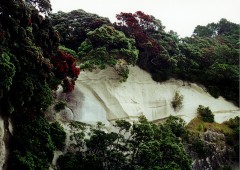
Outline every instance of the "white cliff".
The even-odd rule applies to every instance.
[[[4,137],[4,123],[1,117],[0,119],[0,170],[2,170],[3,166],[5,162],[5,152],[6,154],[5,150]]]
[[[220,123],[240,114],[239,108],[221,97],[216,99],[211,96],[201,87],[193,83],[183,85],[183,82],[179,80],[172,80],[162,83],[158,83],[152,80],[151,75],[138,67],[131,67],[127,82],[120,83],[118,76],[111,67],[104,70],[95,70],[92,72],[86,71],[82,71],[76,83],[74,92],[68,93],[61,93],[61,90],[58,90],[58,98],[64,100],[68,103],[68,107],[59,114],[62,119],[81,121],[87,123],[93,123],[99,121],[103,122],[108,125],[112,121],[119,119],[127,119],[131,121],[136,120],[138,116],[145,115],[150,121],[164,118],[172,115],[182,117],[187,123],[196,116],[196,110],[199,105],[208,106],[213,112],[215,116],[215,121]],[[183,95],[183,108],[176,112],[172,107],[171,102],[173,97],[176,91]]]

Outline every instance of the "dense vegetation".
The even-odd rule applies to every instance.
[[[78,76],[80,69],[75,66],[75,61],[74,57],[59,49],[59,38],[47,16],[45,18],[39,14],[39,10],[47,15],[52,8],[48,0],[28,0],[24,1],[6,0],[1,0],[0,3],[0,91],[0,115],[4,120],[5,129],[8,129],[8,121],[10,117],[13,127],[13,133],[6,133],[9,145],[7,145],[9,150],[9,165],[8,169],[33,169],[48,169],[53,157],[53,151],[63,147],[63,142],[65,137],[65,133],[59,124],[54,123],[50,125],[48,121],[43,118],[44,112],[53,102],[54,98],[51,91],[54,90],[61,84],[66,92],[73,90],[74,86],[74,81]]]
[[[201,118],[204,122],[206,122],[213,123],[214,121],[214,116],[212,112],[209,108],[210,107],[205,107],[201,105],[199,105],[199,107],[197,109],[197,113]]]
[[[114,125],[116,129],[108,133],[103,124],[98,123],[96,127],[90,127],[90,131],[88,126],[74,121],[70,126],[73,132],[71,138],[76,142],[72,144],[75,152],[69,152],[62,156],[58,160],[58,165],[60,170],[79,170],[83,169],[116,170],[125,170],[145,169],[149,170],[154,169],[165,170],[174,169],[191,170],[191,159],[186,153],[183,146],[178,137],[186,132],[183,121],[177,118],[170,117],[166,122],[167,123],[157,125],[149,122],[145,117],[140,117],[138,122],[134,122],[133,124],[123,120],[118,120]]]
[[[61,150],[65,147],[65,142],[66,134],[60,124],[56,122],[51,124],[45,119],[42,117],[37,117],[37,118],[22,122],[18,121],[15,126],[15,130],[14,135],[12,139],[11,146],[10,144],[12,153],[9,161],[10,163],[8,169],[14,169],[17,167],[21,170],[35,170],[37,169],[46,170],[49,168],[53,158],[53,151],[57,150]]]
[[[138,57],[138,51],[134,45],[135,44],[135,40],[131,38],[126,37],[123,32],[117,30],[113,27],[105,25],[87,33],[87,38],[80,45],[78,54],[81,60],[82,64],[80,65],[82,70],[86,69],[91,70],[97,67],[104,69],[107,65],[114,67],[117,72],[121,77],[121,81],[126,81],[128,77],[128,73],[129,71],[127,65],[135,65]]]
[[[85,50],[85,46],[81,45],[86,39],[89,32],[106,24],[110,26],[114,26],[116,30],[122,31],[127,37],[135,39],[135,45],[139,52],[137,61],[137,65],[150,73],[155,81],[164,81],[172,77],[188,81],[196,82],[205,85],[209,93],[215,97],[221,95],[227,99],[233,101],[238,105],[239,101],[238,93],[239,75],[238,61],[239,47],[239,25],[228,21],[222,18],[218,23],[211,23],[205,26],[197,26],[194,31],[192,37],[179,38],[176,32],[170,31],[169,33],[165,32],[161,21],[140,11],[133,13],[121,13],[116,16],[118,21],[112,24],[105,18],[92,14],[87,13],[81,10],[76,10],[69,13],[58,12],[57,14],[52,14],[51,17],[54,21],[54,26],[60,35],[61,43],[67,47],[75,50],[76,52]],[[70,30],[69,41],[76,42],[70,45],[66,39],[66,30]],[[111,45],[118,49],[122,48],[121,44],[116,45],[114,41]],[[102,43],[96,48],[105,48],[106,44]],[[92,18],[91,22],[87,19],[83,21],[84,18]],[[96,54],[95,59],[100,58]],[[90,30],[89,25],[93,25]],[[81,54],[80,58],[84,58]],[[108,47],[111,46],[108,42]]]

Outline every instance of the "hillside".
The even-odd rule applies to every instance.
[[[87,71],[82,71],[81,76],[77,79],[74,91],[70,93],[63,93],[58,89],[58,99],[67,103],[67,107],[66,110],[59,113],[63,118],[67,112],[67,119],[88,123],[92,123],[100,121],[109,124],[109,122],[120,119],[124,119],[132,121],[137,119],[139,116],[144,115],[148,120],[153,121],[166,118],[170,115],[177,116],[183,118],[187,123],[197,116],[197,109],[199,105],[202,105],[210,108],[214,114],[216,122],[221,123],[240,114],[240,111],[238,107],[227,101],[221,97],[216,99],[206,92],[206,89],[194,83],[187,82],[172,79],[162,83],[158,83],[152,80],[151,75],[138,67],[131,67],[130,70],[128,80],[122,83],[119,82],[119,77],[111,67],[104,70],[95,70],[91,72]],[[171,104],[174,96],[175,92],[179,92],[183,97],[183,107],[179,110],[175,111]],[[72,112],[69,112],[69,107]]]

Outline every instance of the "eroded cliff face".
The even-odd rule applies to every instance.
[[[5,160],[5,152],[6,154],[5,150],[4,137],[4,123],[1,117],[0,120],[0,170],[4,169],[3,168],[3,167]]]
[[[230,165],[233,170],[237,170],[240,168],[239,167],[236,161],[235,163],[232,158],[236,155],[235,154],[232,148],[227,145],[225,141],[225,136],[224,134],[220,132],[216,132],[211,130],[208,130],[201,135],[201,136],[204,142],[204,144],[208,149],[207,155],[206,156],[198,157],[192,152],[190,152],[193,162],[193,167],[192,165],[193,170],[199,170],[206,169],[211,170],[220,169],[224,165]]]
[[[118,75],[114,72],[113,68],[108,68],[104,70],[94,70],[93,72],[83,71],[76,82],[75,90],[70,93],[61,93],[61,89],[58,90],[57,95],[58,98],[67,102],[68,107],[58,115],[63,120],[74,120],[89,123],[100,121],[107,125],[112,121],[119,119],[127,119],[131,121],[136,120],[139,115],[144,115],[151,121],[165,118],[171,115],[182,117],[187,123],[196,116],[196,110],[199,105],[207,106],[211,109],[215,116],[215,121],[220,123],[240,114],[239,108],[221,97],[216,99],[211,96],[201,87],[193,83],[189,83],[178,80],[172,80],[162,83],[158,83],[152,80],[151,76],[146,72],[138,67],[131,67],[129,77],[127,82],[120,83]],[[172,108],[171,103],[173,97],[177,91],[184,97],[183,102],[183,107],[178,111],[176,111]]]

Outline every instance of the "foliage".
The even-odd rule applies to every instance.
[[[73,90],[74,88],[75,83],[74,82],[77,78],[80,73],[80,68],[77,68],[75,64],[76,60],[73,56],[63,51],[59,50],[58,50],[56,56],[52,56],[51,61],[55,67],[54,73],[55,73],[56,78],[61,79],[63,79],[63,83],[62,84],[63,88],[63,92],[69,92]]]
[[[46,119],[42,118],[43,117],[39,117],[35,119],[22,122],[18,122],[17,126],[15,123],[14,131],[14,135],[11,140],[11,152],[10,159],[11,163],[9,168],[12,169],[18,167],[18,169],[27,169],[31,170],[40,169],[48,169],[53,158],[53,151],[57,149],[61,149],[64,145],[66,135],[61,126],[57,123],[49,124]]]
[[[71,55],[75,58],[77,59],[78,57],[77,53],[75,51],[64,46],[59,46],[59,48],[60,50],[65,52]]]
[[[176,65],[176,60],[173,58],[178,55],[178,51],[176,47],[175,37],[169,34],[165,33],[164,28],[161,23],[161,21],[156,19],[152,16],[146,14],[141,11],[138,11],[133,14],[131,13],[121,13],[116,16],[119,22],[115,23],[115,28],[124,32],[128,36],[133,37],[136,41],[136,46],[139,50],[139,56],[137,64],[142,68],[150,72],[152,76],[155,81],[163,81],[168,79],[171,75],[171,71]]]
[[[97,16],[99,15],[88,13],[80,9],[78,10],[74,10],[68,13],[65,13],[61,11],[58,12],[50,15],[51,21],[54,27],[58,32],[60,37],[60,43],[66,47],[71,49],[75,51],[77,51],[79,46],[87,37],[87,33],[96,29],[96,28],[100,28],[104,24],[108,25],[112,25],[111,24],[108,18]]]
[[[87,39],[80,45],[78,54],[82,63],[80,68],[90,70],[94,69],[98,67],[103,70],[107,65],[115,68],[118,74],[122,77],[122,81],[126,81],[128,73],[127,65],[135,65],[138,57],[138,51],[134,45],[135,43],[134,39],[126,37],[123,32],[117,30],[110,26],[104,25],[103,26],[87,33]]]
[[[54,89],[66,78],[70,79],[71,83],[71,88],[68,88],[67,83],[63,84],[68,89],[72,89],[73,83],[79,73],[79,68],[75,68],[75,59],[66,53],[58,50],[58,36],[54,30],[50,23],[49,18],[44,18],[40,15],[38,10],[34,8],[31,4],[35,4],[40,9],[45,6],[48,1],[30,1],[25,2],[19,1],[9,1],[3,0],[0,4],[0,36],[0,67],[1,71],[0,78],[0,94],[1,98],[0,103],[0,112],[8,115],[12,113],[15,114],[20,114],[28,112],[36,115],[46,110],[48,106],[52,103],[52,89]]]
[[[53,142],[56,147],[57,150],[63,150],[65,146],[66,133],[63,128],[60,124],[61,123],[55,122],[51,124],[50,125],[50,134]]]
[[[115,126],[117,129],[111,132],[107,132],[103,124],[99,123],[94,127],[90,127],[88,134],[89,137],[85,137],[88,128],[82,124],[75,124],[73,137],[72,139],[76,141],[75,148],[76,152],[72,153],[68,152],[67,154],[60,156],[57,162],[60,169],[134,169],[167,169],[171,168],[180,169],[191,169],[191,161],[185,152],[183,146],[176,136],[172,132],[169,127],[174,124],[172,120],[168,121],[168,125],[162,124],[156,125],[147,121],[146,117],[140,117],[138,122],[130,123],[124,120],[117,120]],[[78,162],[77,165],[74,163]],[[177,120],[181,119],[173,119]]]
[[[214,122],[213,123],[205,122],[200,118],[202,117],[197,117],[193,119],[188,123],[187,128],[188,130],[193,132],[204,133],[207,129],[210,130],[218,132],[222,132],[225,135],[232,134],[233,132],[234,131],[230,128],[224,123],[221,124]]]
[[[51,126],[43,117],[43,113],[53,101],[52,91],[62,82],[67,78],[72,82],[76,79],[79,73],[79,68],[76,68],[73,57],[64,52],[58,50],[59,43],[59,39],[58,35],[53,28],[47,15],[51,9],[50,0],[28,0],[24,1],[6,0],[1,0],[0,3],[0,116],[4,118],[7,122],[10,118],[13,123],[13,130],[14,136],[9,136],[10,143],[9,152],[10,157],[8,162],[10,169],[44,169],[48,169],[53,157],[53,151],[63,145],[64,134],[60,126],[54,124]],[[46,13],[44,18],[39,12]]]
[[[48,13],[52,10],[51,7],[50,0],[26,0],[26,2],[32,4],[33,6],[38,8],[40,12]]]
[[[176,111],[181,109],[183,105],[182,106],[183,98],[183,94],[182,96],[179,92],[175,92],[175,94],[171,102],[172,106],[174,109]]]
[[[64,103],[66,102],[60,101],[56,103],[54,107],[54,109],[56,112],[60,112],[62,110],[66,108],[64,107],[68,104]]]
[[[165,123],[166,126],[169,127],[172,132],[176,137],[180,137],[185,138],[188,136],[188,132],[186,128],[186,124],[184,120],[180,118],[176,117],[175,117],[171,115],[171,116],[168,117]]]
[[[14,63],[13,65],[10,61],[10,58],[8,54],[6,53],[2,53],[2,55],[0,57],[0,66],[2,74],[0,74],[0,98],[4,96],[3,95],[4,91],[9,91],[10,89],[11,84],[12,86],[12,80],[15,74],[15,68]]]
[[[234,160],[239,161],[239,134],[240,120],[239,116],[234,117],[236,118],[232,118],[225,122],[223,123],[233,130],[233,133],[229,133],[226,137],[226,143],[230,145],[231,146],[233,146],[235,153]]]
[[[201,105],[200,104],[197,110],[198,115],[200,116],[203,121],[213,123],[214,121],[214,116],[212,112],[209,108],[210,107],[205,107]]]
[[[239,102],[239,98],[238,94],[239,86],[238,88],[239,80],[239,65],[238,67],[239,59],[239,48],[237,44],[239,40],[239,24],[237,24],[230,22],[225,19],[221,19],[218,23],[211,23],[206,26],[197,26],[192,37],[187,37],[182,39],[178,46],[182,54],[178,61],[179,64],[176,72],[179,78],[201,83],[205,85],[210,94],[211,94],[215,97],[219,97],[220,94],[227,99],[234,101],[237,105]]]

